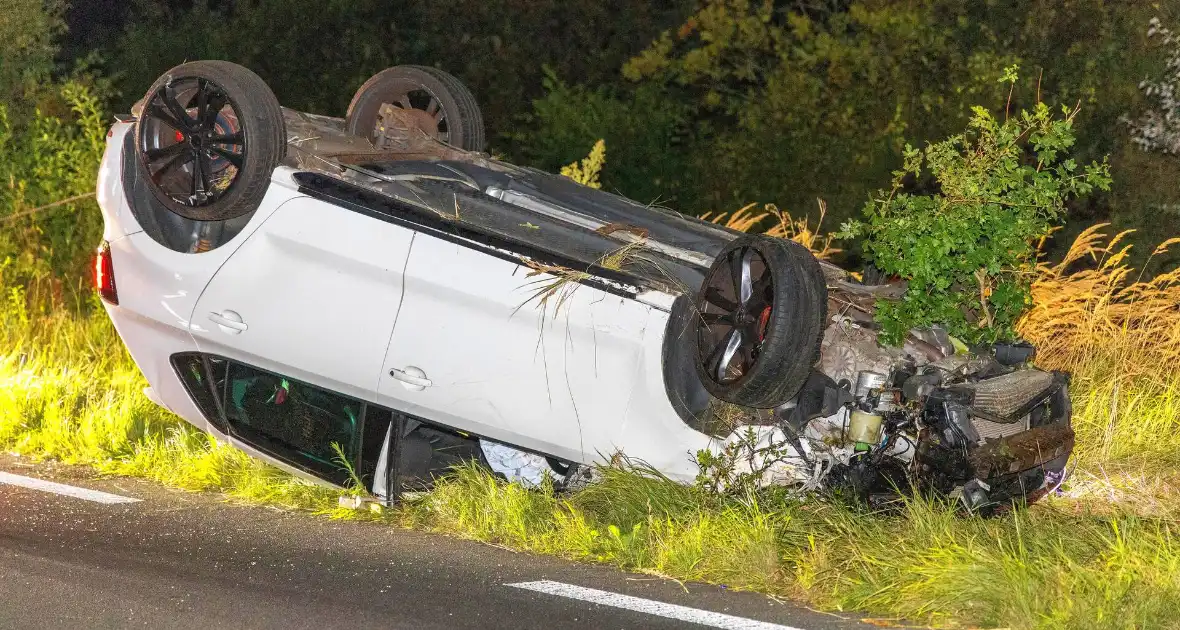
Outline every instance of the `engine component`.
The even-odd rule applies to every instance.
[[[871,371],[865,370],[858,373],[856,386],[854,393],[858,399],[867,397],[875,390],[879,390],[885,386],[887,378],[884,374]]]
[[[979,417],[974,417],[971,421],[981,439],[985,440],[992,439],[998,439],[1023,432],[1029,428],[1029,423],[1027,418],[1020,421],[1008,423],[995,422]]]
[[[876,413],[859,410],[853,411],[850,415],[848,435],[848,440],[856,444],[858,449],[862,450],[869,445],[875,444],[879,441],[883,417]]]
[[[1034,358],[1035,354],[1035,347],[1025,342],[1017,342],[1015,343],[998,343],[994,344],[993,348],[996,359],[1000,364],[1007,366],[1016,366],[1026,363]]]
[[[786,404],[774,409],[774,416],[777,420],[785,422],[796,432],[802,432],[811,420],[823,417],[830,417],[838,413],[841,408],[854,402],[851,393],[821,372],[813,370],[797,396]]]
[[[927,372],[913,375],[906,379],[902,386],[902,391],[903,395],[906,400],[919,400],[927,396],[942,383],[942,375],[936,371]]]
[[[1065,424],[1051,424],[1032,429],[988,444],[972,452],[970,458],[970,464],[977,477],[983,478],[1019,472],[1043,465],[1072,450],[1074,443],[1074,432],[1071,427]]]
[[[971,411],[994,422],[1015,422],[1027,414],[1030,408],[1046,396],[1053,385],[1053,377],[1052,373],[1035,370],[1022,370],[962,386],[974,393]]]

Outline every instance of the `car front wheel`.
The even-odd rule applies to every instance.
[[[826,282],[817,259],[804,247],[790,240],[759,236],[745,236],[732,241],[719,255],[706,276],[695,302],[692,340],[695,344],[695,365],[702,384],[716,398],[738,405],[756,408],[773,408],[788,402],[798,393],[818,359],[827,312]]]

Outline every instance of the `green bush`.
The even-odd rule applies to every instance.
[[[29,303],[41,309],[55,308],[63,303],[63,295],[88,276],[87,266],[102,230],[102,219],[94,201],[97,170],[105,145],[106,127],[98,100],[89,88],[77,83],[68,83],[60,88],[60,97],[72,108],[72,116],[63,119],[36,111],[30,121],[22,123],[10,117],[8,107],[0,102],[0,227],[0,287],[17,287],[30,293]]]
[[[865,220],[845,223],[841,237],[865,237],[864,248],[877,268],[910,283],[902,301],[881,301],[877,313],[885,342],[899,343],[911,327],[943,324],[959,338],[974,342],[1013,337],[1016,320],[1031,302],[1029,271],[1035,256],[1034,244],[1064,218],[1066,200],[1098,189],[1107,190],[1111,182],[1106,162],[1081,167],[1068,155],[1075,142],[1073,123],[1078,110],[1063,109],[1063,118],[1055,117],[1043,102],[1034,109],[1000,121],[983,108],[976,107],[967,132],[930,145],[923,151],[906,145],[903,168],[894,174],[893,188],[870,200],[864,208]],[[936,183],[937,192],[922,195],[905,192],[909,179],[920,180],[928,174]]]
[[[674,101],[665,98],[656,86],[641,86],[636,89],[589,88],[569,85],[560,80],[552,70],[547,69],[544,83],[546,94],[533,102],[534,113],[525,119],[522,130],[511,136],[521,157],[536,167],[554,172],[575,159],[584,156],[588,147],[602,138],[610,149],[611,157],[602,176],[604,188],[612,192],[621,191],[632,198],[645,202],[657,200],[666,203],[679,199],[692,189],[688,176],[690,154],[684,145],[689,140],[681,136],[686,111]]]

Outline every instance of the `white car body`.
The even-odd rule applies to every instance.
[[[235,135],[238,119],[205,119],[201,132],[180,123],[156,104],[143,125],[123,118],[111,128],[98,180],[98,199],[106,224],[96,278],[110,318],[150,385],[150,397],[196,427],[286,470],[320,482],[345,484],[360,478],[367,489],[388,500],[403,487],[397,479],[427,480],[460,460],[478,459],[508,477],[535,483],[544,468],[558,478],[623,456],[682,483],[697,479],[702,453],[728,458],[733,473],[756,472],[761,482],[814,488],[845,486],[864,498],[890,498],[906,482],[962,497],[968,509],[988,509],[1041,495],[1061,480],[1073,443],[1066,375],[1030,367],[1033,348],[1009,343],[962,353],[941,327],[911,330],[899,348],[879,344],[874,319],[877,302],[903,296],[904,285],[865,286],[792,244],[759,238],[450,146],[412,126],[381,126],[377,140],[348,132],[346,121],[283,109],[254,115],[286,135],[276,166],[249,172],[255,191],[262,199],[226,215],[184,215],[195,206],[162,206],[160,173],[190,177],[181,167],[148,172],[144,162],[186,151],[210,153],[201,142],[241,143],[240,161],[261,136]],[[766,378],[741,377],[733,387],[774,385],[768,396],[707,387],[703,380],[737,356],[738,327],[757,323],[744,305],[754,293],[771,295],[779,306],[760,309],[763,330],[744,329]],[[699,304],[729,302],[710,281],[719,275],[733,280],[729,340],[697,352],[710,313]],[[812,271],[784,283],[754,284],[750,250],[757,245],[781,251],[776,274],[805,261]],[[793,310],[809,314],[776,337],[765,333],[770,318]],[[209,198],[193,166],[190,201]],[[721,402],[719,398],[767,408],[756,410]]]
[[[212,426],[194,403],[169,360],[176,353],[200,352],[229,358],[482,437],[579,464],[601,463],[617,452],[646,463],[674,479],[688,482],[697,474],[696,451],[722,448],[726,441],[694,430],[683,422],[667,399],[661,356],[673,296],[649,290],[640,302],[587,285],[577,288],[557,314],[530,301],[530,285],[555,279],[526,267],[398,225],[382,222],[299,193],[291,167],[276,168],[265,200],[238,235],[214,250],[195,254],[172,251],[146,234],[133,215],[123,186],[124,142],[134,123],[123,121],[112,126],[99,177],[99,196],[115,270],[119,303],[105,308],[159,402],[191,424],[297,475],[306,473]]]

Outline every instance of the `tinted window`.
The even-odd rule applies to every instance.
[[[222,431],[227,430],[214,394],[223,388],[226,366],[224,360],[215,358],[205,358],[195,353],[185,353],[173,356],[172,364],[188,393],[204,417],[215,427]]]
[[[364,408],[363,402],[284,377],[231,362],[224,392],[225,413],[234,435],[267,453],[343,485],[349,484],[349,476],[333,444],[338,445],[349,465],[355,467],[358,458],[361,418]]]

